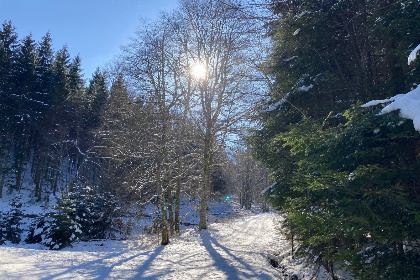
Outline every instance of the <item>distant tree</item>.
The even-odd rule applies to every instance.
[[[86,122],[85,126],[89,128],[94,129],[98,128],[100,124],[100,118],[101,114],[104,109],[104,105],[109,95],[109,92],[106,83],[104,75],[98,68],[94,73],[87,89],[86,96],[87,101],[85,111],[86,109],[86,115],[84,121]]]
[[[262,206],[265,210],[267,207],[261,193],[264,189],[268,187],[269,177],[268,169],[263,166],[262,163],[256,161],[253,157],[251,147],[236,146],[235,148],[235,152],[230,163],[225,167],[227,175],[228,191],[239,199],[240,206],[248,210],[251,209],[252,204]]]
[[[52,65],[54,58],[54,52],[51,44],[52,40],[48,32],[41,40],[41,41],[37,46],[37,51],[38,57],[35,72],[36,76],[34,86],[34,93],[36,102],[33,106],[40,116],[40,120],[37,125],[34,137],[33,150],[32,168],[34,175],[35,195],[39,201],[42,197],[42,190],[43,178],[45,174],[48,157],[49,142],[47,134],[48,128],[46,125],[47,121],[46,119],[49,113],[51,99],[52,81],[53,70]]]
[[[16,53],[16,58],[12,72],[14,88],[9,97],[10,102],[9,104],[14,110],[14,114],[10,115],[10,120],[13,124],[14,160],[14,169],[16,173],[16,189],[20,191],[22,182],[22,174],[24,170],[24,164],[28,161],[30,153],[30,143],[33,136],[34,128],[37,122],[36,120],[40,118],[40,113],[35,110],[37,103],[35,90],[36,72],[37,55],[35,46],[35,42],[30,35],[23,39],[21,44]]]
[[[0,197],[2,197],[6,176],[10,169],[9,162],[11,152],[12,154],[13,125],[11,120],[11,116],[13,112],[13,109],[10,103],[10,97],[13,86],[12,77],[13,63],[18,45],[18,36],[11,22],[4,22],[0,31],[0,120],[2,124],[0,128],[0,170],[1,174],[0,185]]]

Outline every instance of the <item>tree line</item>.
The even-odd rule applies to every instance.
[[[407,66],[407,56],[418,44],[420,5],[418,1],[287,1],[268,1],[272,14],[269,26],[273,48],[266,69],[271,78],[271,92],[269,100],[260,115],[261,127],[253,133],[252,141],[256,157],[269,167],[276,184],[266,193],[270,200],[286,217],[283,227],[285,234],[300,245],[294,253],[325,267],[334,279],[339,279],[335,272],[336,266],[346,267],[358,279],[416,279],[420,272],[420,176],[420,134],[414,130],[412,121],[400,117],[397,112],[386,115],[378,115],[381,107],[361,108],[362,104],[372,100],[385,98],[410,91],[420,81],[419,62]]]
[[[79,56],[71,59],[66,46],[55,52],[52,48],[49,32],[36,44],[30,34],[19,41],[18,36],[11,22],[4,22],[0,34],[0,83],[1,131],[0,164],[1,170],[0,195],[2,195],[5,184],[18,191],[22,188],[28,162],[31,162],[31,173],[34,186],[34,196],[41,201],[43,190],[47,185],[54,195],[58,191],[59,182],[65,179],[67,172],[64,168],[76,165],[81,160],[79,151],[75,148],[88,144],[89,130],[97,125],[94,120],[99,114],[94,107],[100,98],[100,93],[92,92],[85,89],[81,73],[81,61]],[[81,146],[73,145],[80,142]],[[61,163],[66,162],[66,167]]]

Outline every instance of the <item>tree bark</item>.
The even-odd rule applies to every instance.
[[[171,183],[169,183],[167,188],[168,204],[169,223],[169,228],[171,237],[174,233],[174,227],[175,229],[174,221],[173,204],[172,187]]]
[[[168,223],[166,206],[165,199],[165,193],[163,189],[162,181],[161,176],[161,164],[162,163],[158,162],[157,170],[158,188],[159,200],[160,208],[162,223],[162,234],[161,245],[165,245],[169,244],[169,236]]]
[[[201,230],[207,228],[207,203],[209,198],[211,183],[211,178],[212,156],[212,138],[211,129],[207,129],[205,137],[203,163],[203,184],[201,189],[200,198],[200,212],[199,229]]]
[[[0,183],[0,198],[4,197],[2,196],[3,190],[5,179],[7,173],[7,169],[9,157],[9,153],[7,153],[8,155],[4,157],[3,162],[2,166],[1,164],[1,169],[2,175]]]
[[[179,173],[176,184],[175,199],[175,218],[174,216],[175,222],[174,220],[175,226],[175,232],[178,234],[180,234],[180,209],[181,191],[181,177]]]

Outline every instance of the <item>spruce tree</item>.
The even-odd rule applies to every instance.
[[[13,108],[11,105],[11,97],[13,86],[12,77],[13,63],[18,43],[17,39],[18,37],[14,27],[9,20],[9,22],[4,22],[0,31],[0,120],[2,124],[0,128],[0,170],[1,174],[0,183],[0,197],[2,197],[5,180],[6,175],[10,169],[9,164],[9,160],[12,149],[13,127],[13,122],[10,120],[13,113]]]
[[[109,95],[109,94],[104,75],[98,67],[93,75],[89,83],[86,94],[86,106],[85,110],[86,114],[85,119],[85,126],[89,128],[94,129],[98,128],[100,124],[100,117],[104,109],[104,105]]]
[[[51,108],[51,101],[52,85],[54,52],[51,44],[52,40],[48,32],[41,40],[38,45],[38,59],[35,71],[36,75],[35,88],[35,92],[38,102],[36,106],[37,109],[40,113],[40,117],[42,122],[37,128],[33,152],[34,154],[32,164],[33,175],[35,187],[35,197],[40,201],[42,197],[42,191],[43,179],[48,176],[46,174],[46,166],[48,162],[48,155],[50,147],[49,138],[48,114],[49,116]]]
[[[274,47],[268,67],[275,79],[270,100],[265,111],[261,113],[262,128],[254,133],[253,144],[257,157],[271,169],[276,182],[270,193],[271,201],[288,216],[283,228],[288,235],[301,243],[300,253],[324,265],[334,278],[334,262],[346,266],[363,279],[414,279],[419,270],[419,254],[417,237],[418,221],[415,217],[419,207],[418,188],[418,134],[405,122],[394,115],[384,118],[376,115],[377,111],[360,109],[360,102],[385,98],[407,91],[420,72],[406,67],[406,55],[412,42],[410,34],[418,32],[420,4],[416,1],[408,1],[403,4],[391,1],[272,1],[273,12],[279,17],[272,25],[272,36]],[[409,268],[402,263],[410,263]]]
[[[10,104],[14,109],[14,113],[10,119],[13,124],[14,164],[14,169],[16,173],[16,189],[20,190],[22,182],[22,174],[24,170],[24,164],[28,161],[30,153],[30,143],[34,133],[34,129],[40,118],[40,114],[34,105],[37,104],[35,89],[34,87],[36,79],[35,68],[36,70],[37,57],[35,43],[30,34],[23,39],[17,52],[12,74],[13,80],[13,90],[9,98]]]

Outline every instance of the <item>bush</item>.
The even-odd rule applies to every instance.
[[[20,202],[20,197],[18,196],[10,202],[11,210],[5,213],[1,213],[0,220],[0,244],[4,244],[5,241],[10,241],[15,244],[19,243],[21,240],[21,236],[22,230],[20,227],[23,214],[21,209],[22,205]]]
[[[58,205],[55,209],[55,212],[50,216],[42,217],[32,224],[29,236],[26,240],[27,243],[41,243],[52,249],[61,249],[67,246],[78,240],[102,239],[112,237],[114,233],[121,230],[113,227],[113,219],[118,217],[117,213],[119,209],[115,197],[107,192],[100,192],[97,187],[73,185],[68,193],[63,194],[62,198],[58,200]]]
[[[70,209],[68,214],[73,220],[79,224],[82,232],[81,238],[85,240],[94,239],[102,239],[112,237],[113,232],[112,225],[112,221],[117,215],[118,210],[116,198],[108,192],[100,192],[96,186],[73,186],[70,192],[63,196],[59,203],[58,209],[63,209],[60,211],[66,211],[65,209]]]

